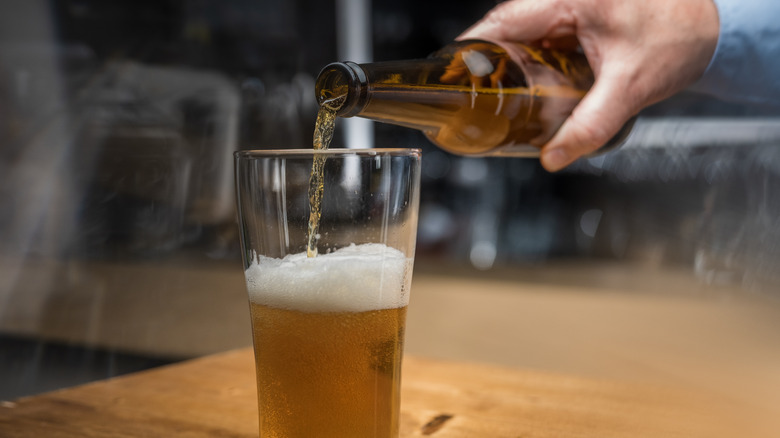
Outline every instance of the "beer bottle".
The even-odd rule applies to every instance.
[[[595,81],[584,54],[550,50],[517,43],[494,43],[477,39],[451,43],[425,59],[369,63],[337,62],[325,66],[316,80],[316,96],[319,104],[333,110],[340,117],[356,116],[421,130],[434,144],[445,150],[462,155],[510,156],[521,157],[538,156],[540,147],[550,139]],[[631,122],[602,149],[618,145],[626,138],[631,127]]]

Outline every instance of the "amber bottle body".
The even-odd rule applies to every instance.
[[[484,41],[471,40],[450,44],[426,59],[357,64],[349,62],[330,64],[324,68],[317,79],[316,92],[320,105],[331,105],[342,118],[356,116],[421,130],[435,144],[445,150],[462,155],[521,156],[538,156],[539,148],[551,138],[593,84],[593,75],[585,57],[581,53],[546,50],[516,43],[500,45]],[[626,127],[606,148],[622,141],[631,127]]]

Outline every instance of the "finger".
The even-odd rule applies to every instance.
[[[609,79],[602,76],[570,115],[555,135],[542,149],[541,160],[543,167],[549,171],[554,172],[564,168],[582,156],[596,151],[616,135],[626,122],[638,112],[628,95],[630,89],[618,79]]]
[[[555,38],[575,34],[575,19],[569,8],[560,1],[511,0],[500,4],[487,13],[484,18],[476,23],[457,38],[458,40],[469,39],[483,39],[503,41],[535,41],[544,38]]]

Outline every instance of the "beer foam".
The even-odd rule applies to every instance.
[[[304,253],[288,255],[282,259],[257,256],[245,272],[249,297],[253,303],[308,312],[363,311],[396,308],[408,305],[409,300],[407,271],[411,275],[411,261],[400,251],[382,244],[370,244],[352,245],[311,259]]]

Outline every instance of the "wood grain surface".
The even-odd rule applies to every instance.
[[[765,437],[772,436],[762,420],[713,395],[645,385],[637,385],[487,365],[462,363],[406,357],[403,368],[401,437],[504,437],[508,438],[587,437]],[[256,437],[258,432],[252,349],[241,349],[122,377],[4,403],[0,407],[0,436],[5,438],[142,437]]]

